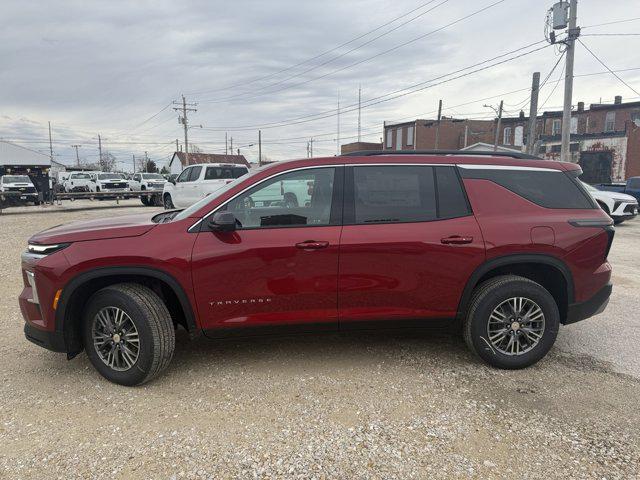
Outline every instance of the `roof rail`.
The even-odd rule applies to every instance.
[[[472,151],[450,150],[400,150],[396,151],[390,150],[366,150],[347,153],[339,156],[369,156],[392,155],[446,155],[469,156],[492,156],[513,158],[517,159],[544,160],[540,157],[524,153],[515,152],[493,151]]]

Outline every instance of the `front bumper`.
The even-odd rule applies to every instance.
[[[586,319],[596,315],[602,313],[608,304],[612,290],[612,284],[608,283],[589,299],[583,302],[573,304],[568,307],[567,317],[563,323],[568,324],[575,323]]]
[[[28,323],[24,324],[24,333],[26,338],[33,343],[49,350],[56,352],[67,352],[66,344],[64,339],[63,332],[41,330],[34,326]]]

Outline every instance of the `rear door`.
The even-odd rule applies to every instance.
[[[341,323],[372,320],[379,321],[450,318],[454,316],[465,284],[471,273],[485,258],[484,242],[478,225],[472,213],[455,166],[398,165],[350,166],[346,171],[344,224],[340,246],[338,303]]]

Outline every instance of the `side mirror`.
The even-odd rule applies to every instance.
[[[236,218],[232,213],[228,212],[216,212],[209,223],[209,227],[212,231],[217,232],[232,232],[236,230]]]

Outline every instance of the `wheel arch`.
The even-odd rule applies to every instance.
[[[574,301],[574,285],[572,273],[566,263],[557,257],[541,254],[515,254],[495,258],[487,261],[476,268],[465,285],[458,307],[458,318],[462,319],[466,314],[474,290],[479,284],[492,277],[505,274],[513,274],[523,276],[539,283],[549,290],[558,304],[562,323],[566,319],[568,308]]]
[[[178,281],[170,274],[162,270],[154,268],[141,266],[115,266],[95,269],[78,275],[66,284],[62,292],[56,311],[56,331],[63,333],[68,353],[74,355],[82,350],[82,342],[79,328],[81,324],[82,312],[88,300],[96,291],[107,286],[120,283],[138,283],[150,286],[161,298],[166,305],[175,321],[183,326],[192,335],[197,332],[196,318],[190,301],[186,293]]]

